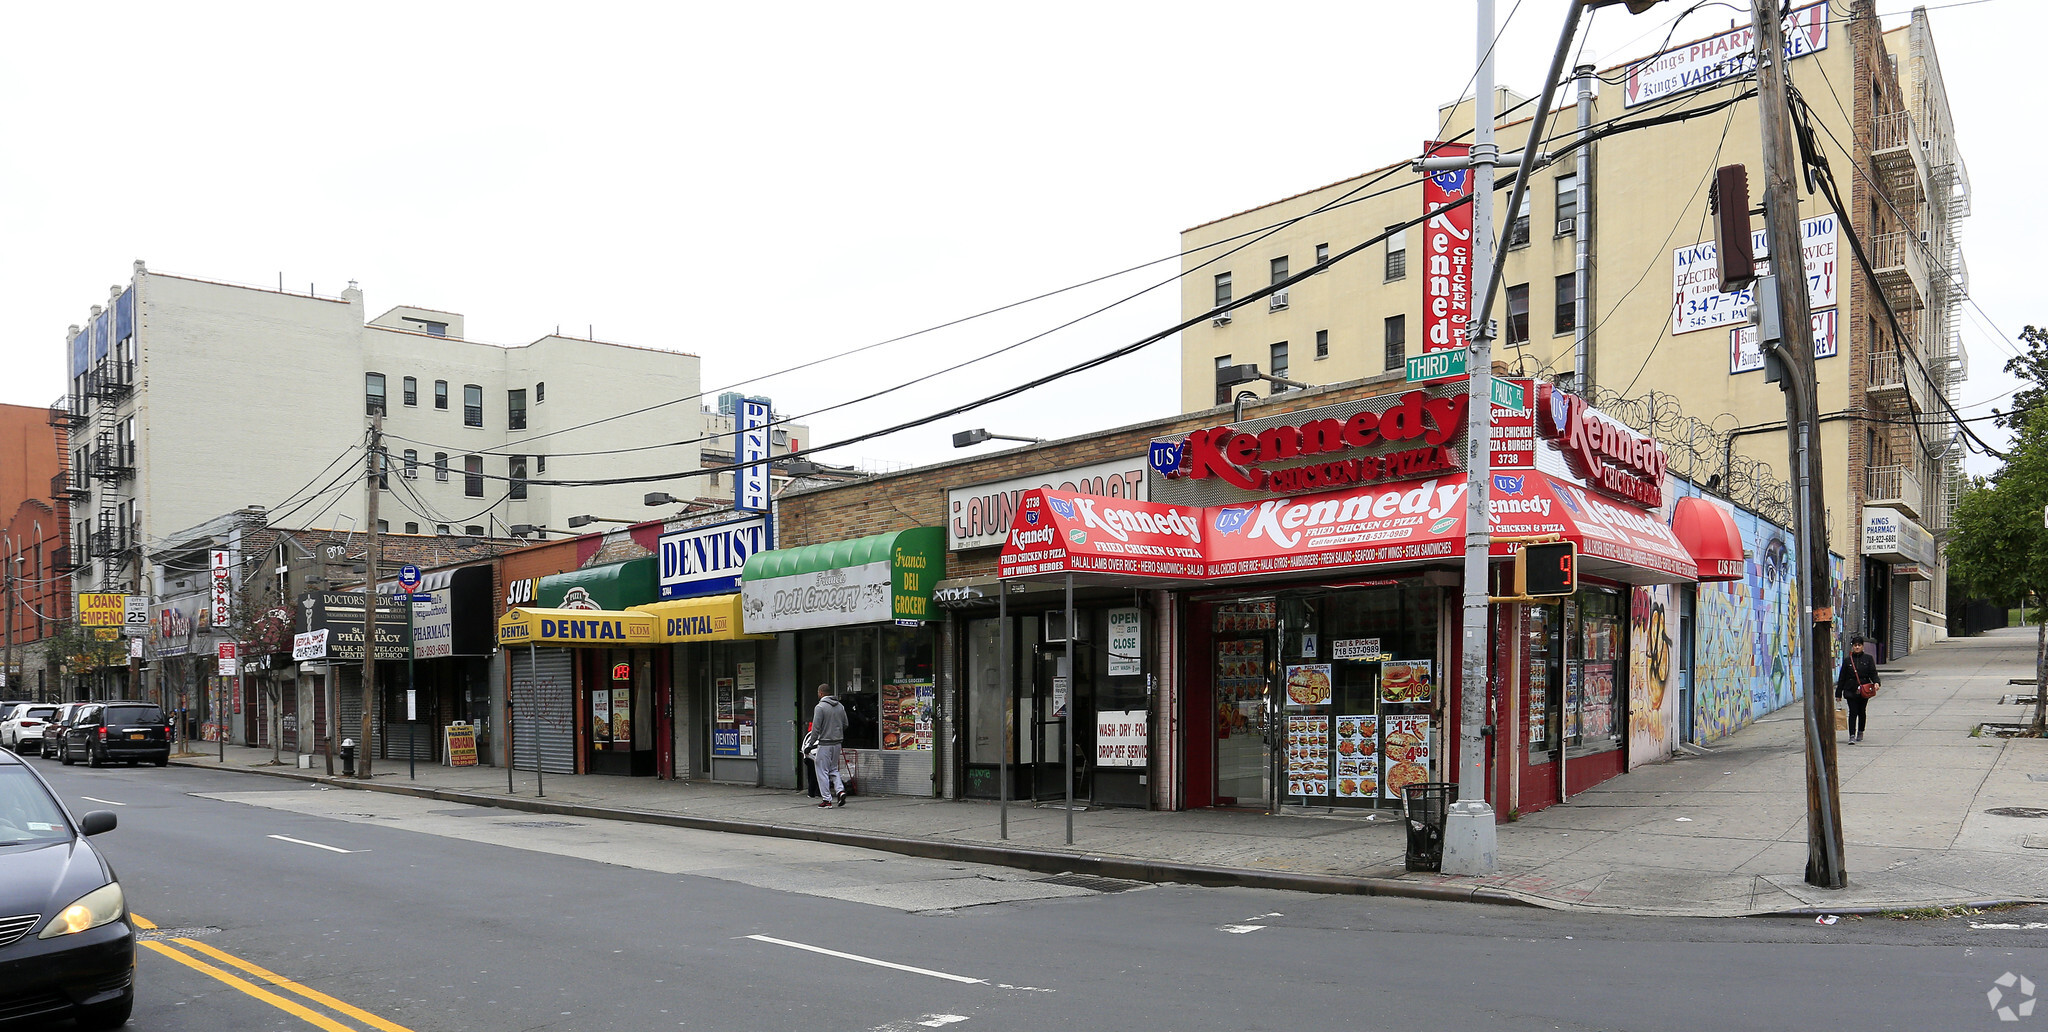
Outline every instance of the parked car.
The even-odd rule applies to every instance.
[[[49,719],[54,716],[58,708],[57,704],[20,704],[12,707],[5,717],[0,717],[0,746],[17,753],[31,746],[39,750]]]
[[[80,1029],[115,1029],[128,1022],[133,1007],[136,936],[122,888],[111,865],[86,839],[116,827],[115,813],[91,810],[75,820],[38,772],[16,755],[0,752],[0,915],[0,949],[0,1004],[7,1020],[50,1021],[73,1018]]]
[[[70,720],[84,704],[80,703],[59,704],[56,714],[46,723],[44,736],[41,741],[38,756],[45,759],[56,758],[59,754]]]
[[[159,767],[168,765],[171,729],[161,708],[153,703],[129,700],[84,703],[75,713],[66,728],[59,758],[63,764],[70,765],[82,758],[91,768],[118,761],[133,764],[149,760]]]

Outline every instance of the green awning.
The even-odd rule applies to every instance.
[[[656,557],[649,556],[542,577],[537,586],[535,608],[595,608],[620,612],[632,606],[658,601],[658,562]]]
[[[861,538],[758,553],[749,557],[742,572],[742,610],[748,634],[902,620],[932,619],[931,594],[937,582],[945,576],[945,541],[942,527],[920,527]]]

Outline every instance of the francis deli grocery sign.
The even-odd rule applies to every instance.
[[[1147,459],[1152,470],[1167,479],[1212,479],[1249,492],[1304,492],[1391,480],[1404,480],[1459,468],[1456,454],[1448,445],[1464,431],[1469,398],[1463,393],[1438,398],[1420,388],[1398,396],[1389,408],[1356,412],[1345,418],[1318,418],[1251,431],[1222,426],[1195,431],[1179,441],[1154,441]],[[1393,449],[1358,457],[1344,453],[1388,445]]]

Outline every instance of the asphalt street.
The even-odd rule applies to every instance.
[[[1019,1032],[1057,1027],[1180,1030],[1519,1028],[1579,1030],[2023,1028],[2048,1012],[2001,1023],[1985,994],[1994,987],[2011,1007],[2039,980],[2048,994],[2048,912],[2033,908],[1936,919],[1629,919],[1494,906],[1111,882],[901,857],[830,845],[505,811],[182,768],[86,769],[36,761],[74,809],[113,809],[122,826],[97,840],[118,867],[133,912],[148,922],[133,1029],[640,1030],[675,1028]]]

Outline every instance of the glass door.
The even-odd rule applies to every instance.
[[[1216,696],[1216,806],[1272,807],[1275,735],[1273,690],[1277,606],[1273,599],[1221,603],[1214,607],[1214,680]]]

